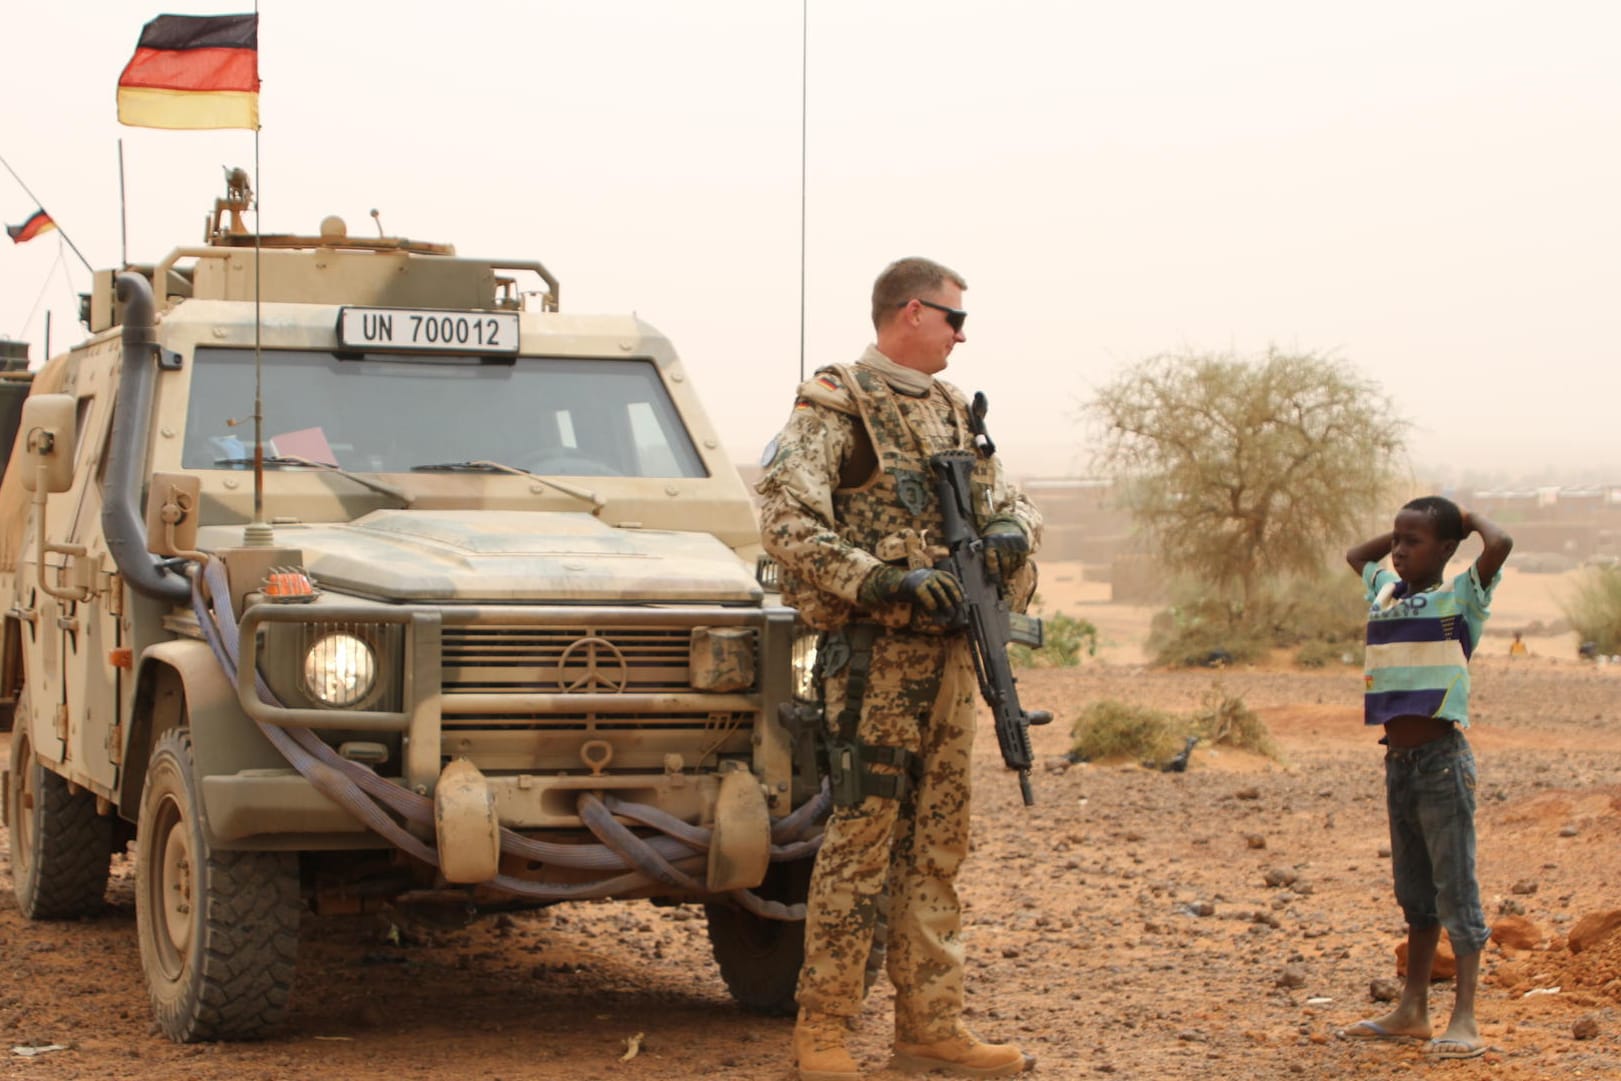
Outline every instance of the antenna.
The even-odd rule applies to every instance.
[[[260,128],[254,128],[254,181],[258,189],[252,193],[254,217],[254,301],[255,321],[254,344],[254,443],[253,464],[254,480],[253,503],[253,521],[244,528],[244,547],[270,547],[275,543],[272,527],[264,521],[263,506],[264,484],[264,441],[263,437],[261,267],[262,237],[262,179],[260,175]]]
[[[802,383],[805,378],[805,350],[806,274],[806,188],[808,71],[808,0],[802,0],[802,77],[801,100],[801,172],[800,273],[799,289],[800,297],[799,342],[799,379]]]
[[[254,387],[253,521],[244,528],[243,543],[245,547],[270,547],[275,543],[272,527],[264,521],[263,506],[264,484],[264,455],[262,377],[262,310],[261,305],[262,283],[261,263],[262,245],[262,182],[260,152],[261,126],[255,116],[254,131],[254,158],[253,183],[258,187],[251,194],[254,216],[254,307],[255,317],[254,340]],[[254,15],[257,21],[259,3],[255,0]]]

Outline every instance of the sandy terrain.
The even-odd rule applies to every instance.
[[[1498,639],[1475,664],[1482,884],[1489,917],[1527,948],[1488,947],[1479,1013],[1491,1052],[1474,1062],[1429,1063],[1416,1045],[1351,1043],[1333,1038],[1336,1028],[1386,1009],[1369,998],[1374,980],[1393,977],[1402,924],[1390,890],[1378,748],[1359,724],[1359,672],[1348,670],[1149,671],[1130,661],[1146,612],[1086,601],[1081,583],[1062,601],[1101,626],[1104,656],[1080,669],[1023,672],[1025,703],[1055,709],[1059,722],[1037,732],[1036,807],[1023,809],[982,717],[975,850],[965,874],[972,1023],[987,1035],[1023,1041],[1043,1078],[1383,1078],[1434,1070],[1447,1077],[1556,1078],[1621,1076],[1621,933],[1573,955],[1566,939],[1582,917],[1621,907],[1621,669],[1579,664],[1554,638],[1533,640],[1534,657],[1510,661]],[[789,1021],[748,1017],[734,1009],[710,960],[701,910],[614,903],[499,917],[454,930],[373,918],[306,920],[295,1008],[286,1034],[262,1044],[175,1046],[153,1032],[135,948],[132,866],[120,858],[104,916],[76,924],[36,924],[19,919],[0,858],[0,1076],[36,1079],[480,1078],[634,1079],[788,1079]],[[1216,682],[1260,712],[1284,747],[1285,762],[1201,746],[1187,774],[1161,774],[1127,764],[1068,764],[1068,724],[1089,700],[1112,697],[1190,711]],[[885,1066],[893,1009],[883,980],[870,998],[856,1048],[877,1081],[899,1081]],[[1542,576],[1509,577],[1498,597],[1497,623],[1555,617]],[[55,1044],[68,1048],[24,1058],[12,1046]],[[1451,1004],[1447,983],[1433,997],[1438,1022]],[[1044,595],[1058,597],[1059,575],[1048,574]]]

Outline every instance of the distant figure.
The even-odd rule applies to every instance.
[[[1345,558],[1363,579],[1369,604],[1365,669],[1365,724],[1384,726],[1385,778],[1395,892],[1408,926],[1408,970],[1398,1006],[1384,1017],[1359,1021],[1339,1032],[1344,1039],[1428,1039],[1427,1054],[1438,1059],[1475,1058],[1486,1050],[1474,1013],[1482,949],[1489,939],[1476,873],[1475,800],[1477,768],[1462,730],[1468,726],[1468,662],[1482,632],[1500,570],[1512,547],[1512,540],[1485,517],[1463,511],[1447,499],[1431,496],[1408,502],[1396,516],[1393,530],[1349,549]],[[1431,968],[1444,924],[1457,959],[1456,990],[1451,1020],[1442,1035],[1432,1039],[1427,1002]],[[1481,534],[1483,553],[1465,573],[1446,583],[1443,576],[1448,561],[1471,531]],[[1379,566],[1389,554],[1395,573]]]
[[[1521,632],[1516,631],[1514,634],[1514,639],[1509,649],[1509,655],[1512,657],[1519,657],[1528,655],[1528,648],[1523,641]]]

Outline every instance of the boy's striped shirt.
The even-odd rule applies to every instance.
[[[1468,727],[1468,663],[1489,614],[1490,598],[1496,582],[1483,587],[1474,565],[1453,581],[1412,594],[1398,576],[1373,562],[1364,567],[1363,575],[1369,607],[1366,640],[1365,681],[1365,724],[1383,724],[1399,716],[1435,717]]]

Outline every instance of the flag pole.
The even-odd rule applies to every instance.
[[[94,274],[94,268],[73,242],[54,215],[50,215],[51,219],[62,239],[90,272]],[[40,210],[45,211],[44,205],[17,173],[1,155],[0,162],[24,191],[38,206]]]
[[[128,266],[127,245],[127,199],[125,181],[124,145],[121,137],[117,140],[119,181],[121,242],[120,257],[120,268]]]

